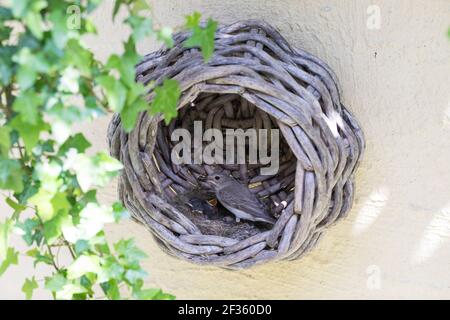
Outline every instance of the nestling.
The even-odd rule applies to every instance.
[[[259,222],[263,222],[273,224],[277,221],[271,216],[266,207],[247,187],[240,183],[232,177],[223,173],[215,173],[203,178],[213,187],[216,194],[217,200],[227,209],[236,216],[236,220],[238,223],[241,219]]]

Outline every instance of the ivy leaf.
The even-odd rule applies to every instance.
[[[201,18],[201,14],[199,12],[195,11],[192,15],[189,15],[185,17],[186,19],[185,25],[188,29],[192,29],[198,27],[200,23]]]
[[[9,218],[4,221],[6,222],[0,223],[0,260],[1,260],[5,259],[7,254],[9,243],[9,238],[12,228],[12,222]]]
[[[61,300],[68,300],[72,299],[78,295],[82,294],[87,292],[86,288],[82,287],[81,285],[69,282],[68,283],[64,285],[62,289],[56,292],[56,299]]]
[[[59,150],[58,154],[62,155],[66,153],[69,149],[73,148],[77,150],[79,152],[77,153],[82,153],[91,146],[91,144],[85,137],[82,133],[78,133],[68,138],[59,149]]]
[[[129,213],[123,205],[119,202],[115,202],[112,207],[113,209],[113,214],[116,222],[118,222],[123,219],[129,218]]]
[[[112,300],[120,300],[121,298],[121,296],[118,284],[116,280],[112,279],[107,282],[103,282],[101,285],[101,286],[105,293],[106,292],[107,297]]]
[[[168,27],[162,27],[157,33],[157,38],[160,42],[161,41],[169,48],[173,47],[174,43],[174,41],[172,35],[173,31],[172,28]]]
[[[7,198],[6,198],[5,202],[14,210],[13,217],[18,217],[19,214],[26,209],[26,206],[19,203],[18,203],[14,200],[9,197]]]
[[[142,300],[174,300],[175,296],[165,293],[160,289],[142,289],[144,290],[139,290],[134,293],[135,298],[137,299]]]
[[[63,49],[68,40],[68,36],[70,32],[67,27],[67,20],[65,14],[64,15],[62,11],[54,11],[49,15],[49,19],[52,23],[52,38],[55,44],[58,48]]]
[[[121,280],[125,271],[125,269],[113,256],[109,256],[111,257],[106,258],[102,266],[103,268],[104,274],[107,279],[110,279]]]
[[[20,193],[23,189],[24,185],[22,179],[22,169],[19,161],[10,159],[0,159],[0,189],[11,190]]]
[[[12,265],[17,265],[18,263],[18,257],[19,253],[12,248],[11,247],[7,249],[6,256],[5,258],[0,265],[0,276]]]
[[[74,66],[80,71],[83,76],[90,77],[91,75],[91,69],[93,62],[93,54],[88,50],[81,45],[77,39],[70,39],[66,45],[66,49],[64,52],[65,56],[64,59],[64,63],[70,65]]]
[[[192,30],[191,36],[185,41],[184,45],[189,48],[194,47],[200,47],[203,57],[206,62],[212,57],[214,50],[214,40],[215,34],[217,27],[217,22],[211,19],[208,19],[206,26],[202,28],[199,24],[200,22],[200,14],[197,12],[190,16],[186,16],[186,27]]]
[[[135,42],[137,43],[142,39],[149,35],[153,32],[153,24],[151,19],[149,18],[138,16],[130,16],[130,17],[126,19],[126,21],[131,27],[133,31],[132,32],[132,36]]]
[[[125,103],[127,92],[125,87],[120,80],[117,80],[113,77],[109,75],[104,75],[96,78],[97,83],[104,89],[107,100],[110,107],[112,111],[117,112],[121,111]]]
[[[18,131],[21,138],[23,139],[25,147],[28,153],[31,153],[32,149],[36,146],[40,138],[41,132],[49,130],[48,124],[44,123],[41,117],[38,117],[36,124],[31,124],[24,121],[21,114],[12,119],[10,124],[12,128]]]
[[[35,260],[33,264],[35,268],[38,263],[44,263],[50,265],[52,265],[53,261],[52,257],[48,254],[42,254],[37,248],[30,250],[25,253],[29,256],[34,258]]]
[[[128,50],[135,51],[134,47],[131,49],[126,48],[125,54],[121,57],[115,54],[114,54],[109,57],[106,67],[117,70],[121,76],[120,78],[120,82],[123,82],[128,88],[132,88],[136,84],[135,79],[135,70],[134,65],[139,61],[139,56],[133,54]],[[118,79],[113,81],[118,82]]]
[[[125,266],[132,267],[136,267],[142,259],[146,258],[148,256],[136,246],[133,239],[124,240],[122,239],[117,242],[114,246],[116,252],[121,260]]]
[[[43,232],[44,236],[47,241],[47,243],[51,245],[52,244],[61,236],[62,232],[62,227],[65,223],[66,221],[70,220],[70,218],[68,214],[67,209],[66,210],[62,210],[51,219],[45,222],[43,227]]]
[[[176,117],[177,113],[177,105],[181,94],[181,90],[179,85],[177,81],[172,79],[165,79],[162,85],[155,88],[155,95],[151,104],[150,109],[151,113],[154,114],[159,112],[163,114],[166,124],[169,124],[171,119]]]
[[[132,5],[131,12],[133,15],[137,15],[140,11],[150,9],[150,7],[147,3],[146,0],[134,0],[133,2],[132,0]]]
[[[25,14],[28,0],[16,0],[12,2],[12,12],[14,16],[15,17],[19,18],[23,16]]]
[[[17,72],[17,81],[21,90],[25,90],[32,87],[37,77],[38,73],[47,73],[51,67],[45,56],[43,52],[36,53],[31,51],[30,47],[24,47],[16,54],[11,59],[19,65]]]
[[[125,273],[125,279],[134,286],[141,286],[143,283],[143,279],[148,275],[147,272],[146,272],[140,268],[136,268],[138,269],[128,269]]]
[[[142,99],[136,99],[132,104],[125,106],[125,107],[120,114],[123,128],[128,132],[132,130],[135,126],[138,115],[140,112],[145,110],[149,107],[146,101]]]
[[[7,126],[1,126],[0,129],[0,154],[3,156],[7,157],[11,146],[11,141],[10,136],[11,128],[10,128]]]
[[[38,288],[38,284],[33,276],[31,280],[27,278],[22,288],[22,292],[24,292],[27,300],[29,300],[32,298],[33,292],[34,290]]]
[[[40,223],[36,218],[28,218],[22,223],[18,223],[17,225],[22,231],[22,237],[25,242],[28,246],[31,246],[35,241],[38,246],[40,244],[43,237],[42,231],[39,229]]]
[[[105,224],[114,222],[114,217],[111,208],[106,206],[101,206],[97,204],[93,203],[88,203],[85,208],[81,211],[79,215],[80,219],[79,223],[75,225],[71,224],[69,220],[65,221],[61,227],[62,232],[67,241],[71,243],[75,243],[80,240],[87,240],[91,239],[99,233],[103,228]]]
[[[92,255],[88,256],[86,255],[82,255],[75,260],[67,269],[67,279],[76,279],[88,273],[101,274],[102,270],[100,263],[99,257]]]
[[[61,167],[55,162],[50,162],[52,163],[37,164],[34,175],[40,180],[41,184],[39,190],[36,194],[29,198],[28,202],[36,206],[41,219],[45,222],[53,218],[57,214],[60,209],[67,209],[70,207],[63,193],[57,193],[60,186],[63,183],[59,176],[61,172]]]
[[[89,250],[90,249],[90,245],[89,241],[82,239],[75,241],[75,243],[74,248],[77,255],[79,255]]]
[[[45,288],[53,292],[57,292],[61,291],[68,282],[68,281],[65,276],[59,273],[55,273],[52,277],[46,277],[45,280]]]
[[[124,1],[125,0],[115,0],[112,16],[113,21],[114,21],[117,14],[119,10],[121,5]]]
[[[43,101],[42,97],[35,92],[30,90],[24,92],[19,96],[15,100],[12,107],[14,111],[18,112],[23,122],[29,124],[36,125],[39,117],[39,107]]]
[[[77,180],[83,192],[87,192],[90,188],[104,186],[112,178],[118,175],[120,169],[122,169],[122,164],[116,159],[110,156],[105,152],[100,152],[95,155],[90,157],[83,154],[72,153],[68,152],[65,168],[73,170],[77,176]]]
[[[58,90],[64,92],[72,93],[76,94],[79,90],[79,85],[78,80],[80,76],[80,72],[72,66],[70,66],[63,70],[63,71],[59,80]]]

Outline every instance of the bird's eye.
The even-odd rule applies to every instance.
[[[219,176],[215,176],[215,178],[214,178],[216,181],[221,179],[220,178]]]

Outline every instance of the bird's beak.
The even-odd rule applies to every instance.
[[[200,175],[198,178],[198,180],[202,182],[206,182],[207,180],[207,176],[203,175]]]

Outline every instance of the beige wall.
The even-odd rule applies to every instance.
[[[450,8],[448,0],[341,0],[337,1],[297,0],[282,1],[242,0],[174,1],[152,1],[155,19],[164,25],[179,26],[186,15],[195,10],[225,23],[239,19],[258,18],[274,24],[290,42],[315,54],[330,64],[340,79],[344,94],[344,102],[360,121],[367,139],[367,150],[361,167],[356,176],[357,183],[355,204],[348,217],[329,230],[316,249],[300,261],[275,263],[240,272],[233,272],[212,268],[202,268],[168,257],[160,251],[144,228],[130,222],[109,228],[111,237],[134,236],[150,257],[145,266],[150,274],[149,284],[162,287],[180,298],[197,299],[240,298],[244,299],[381,298],[450,298],[450,40],[444,36],[450,23]],[[126,31],[109,23],[110,5],[96,15],[100,30],[99,38],[88,41],[101,57],[119,50]],[[18,279],[31,274],[30,266],[21,266],[10,270],[0,282],[0,298],[21,296]],[[107,119],[103,119],[81,129],[94,141],[96,150],[106,148],[105,136]],[[367,9],[371,3],[381,8],[381,30],[370,30],[366,27]],[[102,200],[111,201],[115,198],[115,187],[104,189]],[[142,53],[155,49],[153,42],[141,44]],[[379,289],[368,286],[378,274],[381,280]]]

